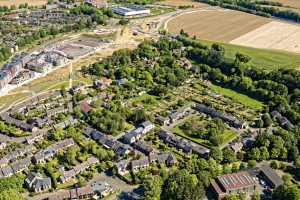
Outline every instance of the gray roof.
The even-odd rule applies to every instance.
[[[66,171],[64,171],[60,177],[61,181],[63,182],[68,179],[74,177],[75,175],[84,171],[89,167],[94,164],[95,164],[100,161],[97,158],[93,157],[89,157],[86,161],[76,166],[70,170]]]
[[[148,155],[153,152],[154,152],[154,150],[151,146],[147,145],[144,141],[140,141],[136,143],[135,142],[134,146],[136,149],[140,151],[146,155]]]
[[[25,169],[31,164],[31,156],[29,156],[21,160],[15,162],[11,164],[11,166],[14,172],[16,173]]]
[[[267,177],[270,182],[272,182],[272,185],[273,183],[275,187],[277,187],[283,184],[284,183],[280,176],[276,173],[273,169],[266,165],[265,165],[260,168],[261,172],[262,173]]]
[[[140,158],[139,160],[134,160],[131,162],[132,168],[138,167],[136,168],[140,167],[147,166],[151,163],[149,163],[149,159],[146,157],[142,157],[144,158]]]
[[[30,172],[27,177],[26,176],[25,182],[28,187],[34,191],[38,191],[48,188],[52,187],[51,186],[51,179],[48,177],[45,178],[41,176],[41,174],[33,172]]]
[[[36,127],[25,122],[11,117],[10,116],[8,113],[4,112],[3,114],[2,112],[0,116],[3,121],[4,121],[8,124],[13,125],[25,131],[34,131]]]
[[[1,168],[1,170],[4,176],[7,177],[13,174],[13,170],[11,166],[8,166]]]
[[[152,126],[152,123],[149,121],[145,121],[139,125],[144,128],[145,128],[149,126]]]
[[[236,118],[231,115],[228,114],[224,112],[219,111],[214,108],[207,106],[203,104],[196,104],[195,109],[199,111],[212,116],[212,117],[216,117],[221,119],[227,122],[236,127],[239,127],[243,125],[244,123],[244,121],[236,119]]]
[[[111,189],[111,184],[110,186],[107,182],[103,182],[97,181],[98,182],[94,182],[91,184],[92,190],[93,188],[94,193],[97,192],[101,193],[106,191],[110,189]]]

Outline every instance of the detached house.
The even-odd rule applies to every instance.
[[[31,191],[36,192],[41,192],[43,191],[51,188],[51,179],[49,177],[45,178],[40,175],[39,173],[38,173],[33,172],[29,173],[25,180],[25,184]]]

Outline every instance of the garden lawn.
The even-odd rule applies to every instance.
[[[246,106],[256,110],[260,110],[262,109],[264,105],[263,102],[256,100],[246,95],[242,94],[230,89],[221,87],[216,85],[211,85],[212,90],[225,96],[229,97],[238,102]]]

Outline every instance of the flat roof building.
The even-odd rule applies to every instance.
[[[280,176],[276,173],[273,169],[266,165],[265,165],[260,168],[260,174],[272,188],[275,188],[283,184],[284,183]]]
[[[255,180],[251,177],[249,173],[245,171],[244,171],[242,172],[241,172],[230,174],[219,176],[214,180],[211,183],[212,188],[218,200],[219,200],[223,199],[226,195],[234,193],[244,193],[249,194],[253,193],[256,189],[256,184]]]
[[[117,14],[124,16],[130,16],[145,15],[149,15],[150,13],[150,9],[145,8],[137,6],[125,7],[123,7],[119,6],[121,7],[115,7],[111,9]]]

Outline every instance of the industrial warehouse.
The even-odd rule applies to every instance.
[[[113,10],[115,13],[120,15],[129,17],[130,16],[145,16],[150,15],[150,9],[144,8],[145,7],[135,6],[127,7],[123,7],[119,6],[121,7],[114,7]]]

